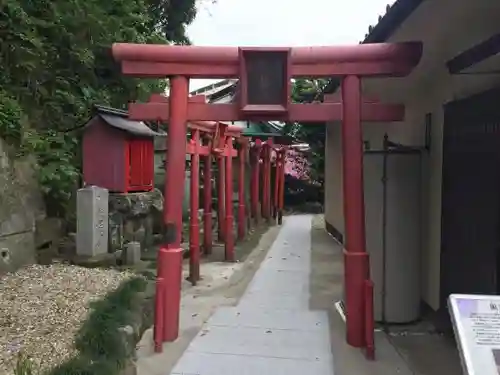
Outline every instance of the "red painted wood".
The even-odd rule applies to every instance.
[[[412,62],[403,62],[367,62],[351,63],[347,62],[341,63],[303,64],[294,64],[291,68],[291,76],[298,78],[322,77],[341,76],[348,75],[357,72],[361,75],[379,77],[388,76],[405,77],[415,66]],[[158,78],[167,76],[175,72],[194,78],[206,78],[215,79],[234,78],[239,76],[239,68],[234,64],[230,64],[214,66],[207,63],[193,64],[194,65],[185,64],[154,62],[130,61],[121,61],[122,73],[127,76],[147,78]]]
[[[152,139],[148,138],[149,139],[131,139],[128,141],[129,149],[129,160],[130,158],[129,167],[130,165],[129,176],[128,191],[149,191],[153,189],[154,181],[154,165],[153,167],[154,160],[153,149],[154,147]]]
[[[200,157],[199,153],[200,143],[200,134],[199,130],[194,130],[193,133],[191,143],[194,148],[194,152],[191,157],[191,167],[190,190],[190,225],[189,230],[190,252],[190,268],[189,279],[192,285],[196,285],[200,278],[200,243],[199,234],[200,230],[198,217],[199,201],[200,188],[199,183],[199,171]]]
[[[308,47],[292,47],[291,56],[293,64],[313,64],[338,62],[391,61],[409,61],[417,63],[422,53],[422,42],[405,42],[401,43],[380,43],[356,45]],[[239,47],[186,46],[157,44],[114,43],[112,48],[113,55],[116,60],[173,62],[197,64],[201,62],[212,64],[237,64],[239,60]],[[261,47],[260,50],[273,50],[277,48],[288,48],[286,47]]]
[[[273,167],[274,169],[274,184],[272,188],[273,194],[272,209],[273,219],[276,219],[278,212],[279,198],[279,194],[281,179],[280,173],[281,167],[280,154],[281,154],[280,150],[276,150],[276,160]]]
[[[352,46],[326,47],[307,47],[293,48],[291,52],[291,76],[323,77],[343,76],[342,103],[331,104],[291,105],[287,115],[279,118],[273,110],[253,117],[248,116],[244,119],[316,122],[342,120],[344,205],[344,212],[346,224],[345,277],[347,320],[347,342],[356,347],[366,345],[364,312],[365,304],[363,286],[368,274],[369,261],[365,246],[363,191],[362,139],[361,121],[400,121],[405,112],[401,106],[385,106],[375,103],[361,103],[359,76],[407,76],[418,63],[422,54],[422,43],[418,42],[391,44],[364,44]],[[238,49],[231,47],[210,47],[114,44],[113,55],[121,63],[124,74],[137,76],[152,77],[174,76],[179,74],[199,78],[240,78]],[[186,121],[233,121],[243,119],[237,105],[225,104],[212,106],[197,102],[187,103],[187,78],[176,77],[172,79],[170,106],[164,103],[153,103],[146,109],[140,104],[131,104],[131,116],[141,116],[140,120],[169,120],[170,129],[177,129],[174,134],[169,130],[169,153],[176,157],[168,161],[184,166],[185,141],[185,137]],[[175,188],[164,196],[171,213],[166,215],[166,223],[180,223],[182,194],[180,184],[174,184]],[[226,211],[232,211],[232,194],[231,157],[221,157],[220,161],[226,159]],[[226,237],[226,254],[229,254],[232,226]],[[181,180],[181,172],[172,173],[171,181]],[[269,170],[263,170],[265,184]],[[232,217],[230,212],[226,212],[226,218]],[[180,83],[183,79],[186,83],[185,88]],[[180,234],[175,242],[177,248]],[[261,204],[267,204],[267,197]],[[263,195],[268,190],[263,187]]]
[[[342,148],[344,212],[345,224],[345,261],[352,274],[345,274],[345,297],[346,313],[350,318],[347,322],[347,342],[354,347],[365,347],[364,310],[364,281],[368,278],[367,271],[368,254],[366,252],[365,227],[365,220],[363,182],[363,146],[361,120],[361,83],[358,76],[348,76],[342,80],[342,91],[344,112],[342,124]]]
[[[266,203],[267,199],[266,194],[267,181],[266,176],[266,148],[264,143],[261,151],[259,163],[260,165],[260,177],[261,185],[259,186],[260,192],[260,217],[266,219]]]
[[[229,262],[235,262],[234,245],[234,234],[233,225],[234,219],[233,212],[234,208],[233,203],[233,187],[232,158],[226,155],[225,160],[225,171],[224,175],[225,179],[225,227],[224,231],[225,249],[225,260]],[[226,141],[226,146],[231,152],[233,147],[233,139],[229,136]]]
[[[261,162],[262,154],[262,147],[260,141],[256,146],[256,154],[255,177],[255,192],[256,196],[255,205],[256,203],[255,210],[255,220],[257,224],[259,223],[262,211],[262,201],[261,186],[263,182],[262,177],[262,166]]]
[[[164,198],[164,220],[167,228],[175,228],[175,240],[170,244],[168,244],[169,248],[180,248],[182,225],[182,199],[184,192],[183,183],[175,183],[181,181],[185,181],[185,162],[186,146],[187,116],[188,81],[185,77],[177,76],[170,79],[171,85],[170,89],[171,95],[170,100],[172,104],[169,108],[169,115],[167,145],[167,152],[166,175]]]
[[[375,360],[375,345],[374,332],[375,328],[374,317],[374,285],[373,281],[369,280],[365,280],[365,320],[365,332],[366,350],[365,355],[367,359],[372,361]]]
[[[84,130],[83,137],[82,153],[83,165],[83,182],[87,185],[96,185],[107,189],[111,192],[124,193],[128,191],[127,183],[129,170],[127,163],[126,154],[128,147],[128,134],[110,126],[97,115]]]
[[[171,254],[172,262],[159,262],[158,277],[163,277],[167,280],[168,292],[165,298],[165,315],[164,340],[173,340],[178,337],[180,304],[180,281],[182,270],[182,251],[181,246],[182,220],[182,205],[184,190],[184,184],[174,182],[185,181],[185,168],[187,116],[187,100],[189,91],[189,81],[186,77],[175,76],[170,79],[171,105],[169,109],[169,115],[167,145],[167,156],[164,198],[164,220],[167,242],[164,246],[167,254]],[[171,263],[175,263],[172,268],[168,267]]]
[[[252,47],[239,47],[239,82],[240,88],[239,92],[240,106],[240,111],[246,115],[251,115],[268,114],[272,113],[276,116],[283,116],[287,114],[290,102],[291,94],[291,48],[274,48]],[[283,90],[283,95],[281,99],[281,104],[268,105],[257,105],[249,103],[248,96],[249,84],[247,74],[247,59],[261,53],[269,53],[281,55],[281,58],[286,60],[283,79],[286,84]]]
[[[242,128],[237,126],[233,126],[225,124],[220,124],[216,121],[198,120],[191,120],[188,124],[188,128],[195,130],[199,130],[204,133],[208,133],[211,134],[217,131],[217,127],[224,127],[224,133],[228,135],[235,137],[240,137],[242,132]],[[152,103],[157,104],[161,104],[163,103],[168,105],[169,101],[169,98],[163,95],[159,94],[151,94],[148,104]],[[206,96],[202,95],[197,95],[188,98],[188,103],[195,103],[202,104],[206,103]],[[167,120],[169,114],[165,113],[157,116],[155,121]],[[167,110],[167,106],[162,109]],[[129,113],[129,118],[132,119],[132,118]],[[145,119],[140,119],[141,121]]]
[[[130,190],[130,185],[131,175],[130,177],[131,171],[130,173],[131,169],[130,150],[129,143],[127,140],[123,149],[124,159],[123,164],[124,168],[123,179],[123,192],[129,192]]]
[[[130,167],[129,176],[130,180],[129,181],[130,190],[138,189],[142,188],[143,182],[142,170],[141,169],[143,164],[142,157],[142,140],[129,140],[129,147]]]
[[[254,145],[251,150],[251,214],[256,224],[258,224],[259,210],[259,180],[260,170],[259,172],[260,146],[258,145]]]
[[[183,253],[181,248],[171,248],[161,247],[159,251],[158,260],[158,279],[163,279],[165,284],[163,300],[164,304],[163,311],[163,333],[162,337],[164,342],[171,342],[176,340],[179,335],[179,316],[181,292],[182,262],[182,255]],[[161,311],[156,310],[155,322],[160,319],[159,314]]]
[[[269,221],[271,217],[271,193],[272,195],[271,186],[271,154],[270,139],[264,144],[263,159],[263,170],[264,174],[263,181],[264,192],[263,197],[263,217]]]
[[[205,254],[212,254],[212,157],[209,153],[209,155],[205,156],[205,160],[203,172],[204,176],[204,244],[203,246]],[[211,147],[209,144],[208,146],[210,149]]]
[[[419,62],[422,54],[422,42],[407,42],[392,44],[381,43],[377,44],[363,44],[350,46],[320,47],[296,47],[291,49],[291,75],[295,77],[300,76],[314,77],[356,74],[366,76],[407,76]],[[116,43],[112,48],[114,58],[122,63],[122,72],[127,75],[150,77],[162,77],[178,74],[189,76],[193,78],[224,78],[239,77],[239,49],[235,47],[172,46],[164,45]]]
[[[251,116],[251,120],[273,120],[315,122],[326,122],[342,119],[342,103],[316,103],[314,104],[290,104],[289,110],[287,116]],[[238,104],[217,104],[189,103],[188,121],[204,121],[210,119],[217,121],[237,121],[243,119]],[[400,121],[404,119],[404,106],[397,104],[364,103],[362,106],[362,115],[363,121],[373,122],[394,121]],[[129,103],[129,117],[133,120],[146,120],[155,121],[157,120],[168,121],[168,103]]]
[[[225,227],[224,223],[225,213],[225,171],[226,157],[219,157],[217,160],[218,169],[217,178],[217,205],[218,233],[218,237],[219,241],[224,241],[225,237]]]
[[[246,216],[245,207],[246,209],[245,200],[245,172],[247,148],[248,144],[246,140],[240,143],[239,159],[238,182],[238,239],[243,240],[246,234]]]
[[[200,157],[201,156],[213,155],[212,151],[211,147],[205,146],[200,146],[199,153]],[[186,153],[189,154],[193,154],[194,152],[194,145],[187,143],[186,146]],[[231,150],[231,155],[232,157],[236,157],[239,155],[238,154],[237,150]],[[224,149],[222,153],[220,154],[223,156],[228,156],[228,150]]]

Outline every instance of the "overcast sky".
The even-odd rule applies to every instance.
[[[367,32],[369,25],[376,25],[379,15],[384,15],[386,6],[394,0],[238,0],[217,0],[216,4],[211,4],[211,0],[200,0],[200,5],[197,17],[188,29],[188,34],[195,45],[214,46],[294,46],[355,44],[362,40]],[[205,80],[192,80],[191,89],[196,89],[212,82]]]

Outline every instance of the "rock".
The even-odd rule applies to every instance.
[[[77,232],[76,253],[80,256],[85,256],[90,257],[99,256],[108,252],[108,200],[109,194],[107,189],[102,188],[95,186],[90,186],[78,190],[77,195]]]
[[[84,267],[90,268],[105,267],[113,267],[117,265],[117,253],[106,253],[102,254],[93,256],[87,256],[75,255],[69,259],[72,264],[78,265]]]
[[[39,186],[36,181],[34,170],[35,161],[29,157],[20,158],[11,155],[10,150],[6,143],[0,138],[0,275],[7,272],[14,271],[20,267],[35,262],[35,242],[34,238],[35,222],[45,217],[45,209]]]
[[[117,212],[123,214],[127,217],[133,216],[148,215],[152,210],[163,211],[163,194],[157,189],[147,192],[130,193],[124,194],[120,193],[110,194],[109,207],[110,212]]]
[[[135,362],[132,360],[128,360],[125,364],[123,368],[123,369],[120,370],[120,375],[137,375],[137,368]]]
[[[64,234],[64,224],[62,219],[56,218],[45,218],[36,221],[35,228],[35,244],[36,248],[39,248],[47,244],[47,243],[56,242],[62,238]]]
[[[124,250],[122,254],[122,260],[124,265],[133,265],[139,263],[141,259],[141,244],[138,242],[130,242],[128,243],[127,243]]]
[[[155,242],[155,234],[161,232],[162,226],[163,196],[157,188],[152,191],[136,193],[122,194],[110,194],[109,203],[109,237],[110,251],[113,252],[123,248],[127,242],[140,242],[142,249],[149,249]]]

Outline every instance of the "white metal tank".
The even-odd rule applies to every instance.
[[[409,323],[420,318],[421,297],[420,292],[421,182],[421,151],[405,148],[400,150],[364,151],[364,173],[367,249],[370,255],[370,265],[371,277],[375,284],[374,307],[375,321],[387,323]]]

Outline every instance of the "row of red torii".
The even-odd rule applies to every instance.
[[[215,121],[191,121],[186,125],[192,135],[186,145],[186,153],[191,155],[189,238],[189,273],[188,280],[195,286],[200,279],[200,263],[201,247],[206,255],[210,255],[212,251],[212,162],[214,157],[217,161],[219,173],[217,175],[217,217],[218,238],[224,242],[224,259],[229,262],[235,262],[235,250],[233,204],[233,158],[238,158],[238,183],[237,234],[238,240],[243,240],[246,234],[248,213],[257,225],[262,218],[269,222],[273,218],[281,225],[283,216],[285,169],[285,156],[288,149],[286,145],[275,144],[274,137],[270,135],[265,142],[256,137],[251,143],[249,137],[243,137],[242,128]],[[160,250],[163,262],[159,262],[158,274],[166,276],[158,278],[158,289],[178,289],[178,273],[172,271],[172,266],[181,261],[181,252],[167,251],[166,247]],[[161,326],[166,326],[163,317],[156,326],[155,342],[157,350],[161,350],[161,341],[175,339],[175,327],[166,334]],[[203,157],[203,242],[200,241],[200,225],[198,216],[200,192],[200,175],[201,157]],[[129,113],[131,119],[153,119],[148,107],[136,107],[131,103]],[[248,157],[250,164],[250,210],[247,211],[245,194],[246,188],[246,166]],[[148,103],[168,103],[168,98],[159,94],[153,94]],[[165,310],[165,299],[157,301],[157,318],[166,315],[160,310]],[[188,98],[190,103],[206,103],[205,95],[196,95]],[[162,122],[168,119],[160,115],[155,119]],[[179,231],[183,226],[178,226],[176,236],[182,236]],[[165,293],[157,293],[158,298]],[[239,146],[236,150],[234,142]]]
[[[168,101],[152,100],[148,103],[130,103],[129,116],[135,120],[168,120],[167,181],[184,181],[185,142],[188,122],[206,121],[271,120],[306,122],[342,122],[342,136],[343,202],[345,226],[344,277],[346,320],[346,339],[350,345],[366,349],[367,358],[374,358],[373,321],[373,286],[369,273],[369,258],[366,250],[364,213],[362,121],[380,122],[401,121],[404,117],[404,105],[384,104],[363,99],[361,95],[361,77],[407,76],[419,62],[422,54],[422,45],[419,41],[390,44],[384,43],[329,47],[255,48],[179,46],[117,43],[113,47],[114,58],[121,63],[123,74],[138,77],[170,78],[170,97]],[[166,184],[164,218],[166,231],[164,248],[160,251],[158,264],[157,305],[155,323],[158,341],[173,341],[178,335],[181,265],[172,261],[180,251],[180,233],[182,222],[182,184]],[[291,78],[296,77],[317,78],[339,76],[341,80],[341,101],[305,104],[291,104]],[[189,97],[189,78],[239,78],[239,97],[235,103],[221,104],[209,104]],[[216,127],[213,140],[218,142],[214,153],[230,152],[230,145],[224,149],[223,138],[219,136],[222,128]],[[232,206],[232,198],[226,198],[226,207]],[[226,190],[231,191],[231,181],[226,180]],[[201,147],[195,138],[193,147]],[[232,217],[226,215],[226,220],[232,224]]]

